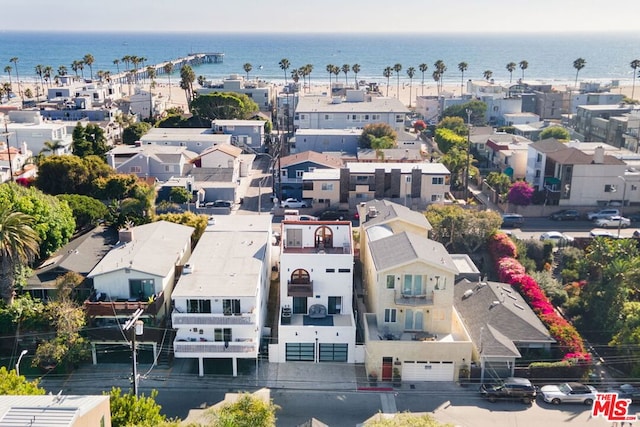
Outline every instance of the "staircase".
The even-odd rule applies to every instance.
[[[158,366],[170,366],[173,360],[174,356],[173,344],[176,334],[176,330],[172,329],[165,329],[165,332],[163,336],[163,340],[159,343],[160,345],[159,353],[157,363]]]

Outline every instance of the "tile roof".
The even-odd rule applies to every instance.
[[[432,229],[431,225],[423,214],[412,210],[402,205],[385,200],[374,200],[366,202],[364,209],[365,212],[377,211],[376,217],[371,217],[361,218],[361,221],[364,220],[363,226],[365,229],[374,225],[390,223],[394,220],[398,220],[410,223],[419,227],[424,226],[427,231]]]
[[[320,153],[313,151],[306,151],[303,152],[283,157],[280,160],[279,166],[283,168],[293,165],[305,162],[311,162],[334,168],[340,168],[343,164],[339,158],[326,154]]]

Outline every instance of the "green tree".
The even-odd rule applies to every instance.
[[[46,390],[38,386],[38,380],[28,381],[24,376],[18,375],[15,370],[8,371],[6,367],[2,366],[0,369],[0,395],[45,395]]]
[[[515,71],[516,67],[517,66],[515,62],[509,62],[506,66],[506,68],[510,75],[510,83],[511,85],[513,71]]]
[[[14,288],[17,268],[22,265],[27,264],[35,258],[39,250],[39,237],[37,233],[34,229],[35,221],[33,217],[11,208],[10,206],[3,204],[0,210],[0,294],[5,304],[11,305],[14,297]]]
[[[264,400],[247,393],[244,393],[233,403],[224,404],[219,408],[212,409],[206,412],[212,421],[210,425],[214,427],[276,427],[276,419],[275,412],[280,408],[271,401],[265,402]]]
[[[18,88],[19,96],[22,97],[21,83],[20,82],[18,70],[18,66],[19,58],[17,57],[12,57],[11,59],[10,57],[10,62],[14,64],[16,76],[16,79],[18,84]],[[31,95],[26,97],[31,98]]]
[[[468,128],[463,118],[456,116],[446,116],[438,123],[437,128],[445,128],[450,130],[454,132],[460,136],[466,136],[468,132]]]
[[[248,119],[259,110],[259,106],[246,95],[232,92],[214,92],[214,93],[198,96],[191,104],[191,111],[202,123],[210,126],[211,120],[224,119]]]
[[[386,95],[388,98],[389,85],[390,77],[391,77],[393,72],[393,68],[391,67],[386,67],[383,71],[383,75],[387,80],[387,88]]]
[[[147,133],[152,127],[149,123],[143,122],[138,122],[132,124],[124,129],[122,137],[124,144],[130,145],[134,145],[136,141],[139,141],[141,137]]]
[[[400,63],[396,63],[393,67],[393,71],[395,71],[397,76],[397,89],[396,96],[399,100],[400,91],[399,90],[399,76],[401,69],[402,71],[402,66]]]
[[[192,101],[194,97],[193,86],[194,81],[196,80],[195,73],[192,68],[188,65],[183,65],[180,70],[180,74],[181,78],[180,86],[185,92],[188,102]]]
[[[73,152],[75,155],[83,158],[90,155],[103,156],[109,149],[103,129],[99,125],[90,123],[84,126],[79,122],[74,129],[72,134],[73,142]]]
[[[468,68],[468,64],[465,62],[460,62],[458,65],[458,69],[461,73],[461,90],[460,94],[462,95],[464,92],[464,74],[465,72]]]
[[[422,95],[424,95],[424,83],[425,73],[428,69],[428,65],[425,63],[420,63],[418,67],[422,74],[421,87],[422,85]]]
[[[574,86],[578,87],[577,86],[578,75],[581,69],[583,69],[586,65],[586,60],[582,58],[577,58],[577,59],[573,61],[573,66],[576,70],[576,75],[575,82]]]
[[[483,72],[483,76],[487,81],[491,80],[493,73],[491,70],[486,70]]]
[[[424,214],[433,228],[430,233],[431,238],[441,243],[452,250],[461,251],[468,253],[472,253],[485,244],[488,237],[499,229],[502,221],[501,215],[491,210],[482,211],[468,210],[458,205],[440,205],[432,204]]]
[[[560,126],[552,126],[546,128],[542,130],[539,136],[539,139],[542,140],[550,138],[554,138],[560,141],[570,141],[570,134],[568,130]]]
[[[633,76],[633,80],[632,89],[631,99],[634,99],[635,87],[635,82],[636,78],[637,70],[640,66],[640,59],[636,59],[632,61],[631,60],[630,67],[632,68],[633,72],[632,71]]]
[[[170,102],[171,100],[171,91],[172,87],[171,82],[171,75],[173,71],[174,67],[174,66],[173,62],[169,61],[163,65],[163,69],[165,73],[167,76],[169,85],[168,90],[169,88],[169,93],[168,98]]]
[[[498,194],[503,195],[507,194],[508,191],[511,184],[511,180],[509,176],[501,172],[494,172],[489,173],[486,179],[487,184],[491,186]]]
[[[187,189],[183,187],[179,186],[174,186],[176,187],[172,187],[169,193],[169,200],[176,203],[182,204],[187,202],[191,200],[191,195]]]
[[[409,104],[409,108],[411,108],[412,96],[412,81],[415,74],[415,68],[413,67],[409,67],[406,72],[410,80],[410,89]]]
[[[192,243],[195,245],[206,229],[208,222],[208,217],[205,215],[199,215],[192,212],[184,212],[180,213],[172,213],[157,215],[155,218],[156,221],[165,221],[188,226],[195,228],[192,238]]]
[[[354,74],[355,86],[357,90],[359,87],[359,85],[357,77],[358,73],[360,73],[361,69],[361,65],[356,63],[351,66],[352,71]]]
[[[462,136],[457,134],[456,132],[445,127],[438,127],[435,132],[434,138],[440,151],[445,154],[449,152],[453,148],[457,148],[466,151],[466,138]]]
[[[478,169],[473,165],[477,162],[472,155],[467,156],[467,152],[466,147],[453,146],[451,149],[441,156],[440,161],[451,173],[452,187],[457,189],[461,188],[466,181],[465,181],[464,177],[467,170],[467,158],[468,156],[469,172],[469,176],[470,178],[478,175]]]
[[[130,393],[123,394],[121,388],[112,387],[111,391],[107,393],[110,397],[111,421],[113,427],[127,427],[131,426],[144,427],[153,427],[158,425],[167,421],[166,416],[161,413],[161,406],[155,402],[158,392],[154,389],[149,396],[142,395],[138,397]]]
[[[93,75],[92,66],[95,60],[92,54],[88,53],[89,54],[84,55],[83,59],[83,63],[90,67],[90,73],[91,79],[93,79]]]
[[[348,83],[348,74],[351,70],[350,65],[348,64],[343,64],[341,68],[341,71],[344,73],[345,77],[345,85],[349,84]]]
[[[439,59],[434,64],[435,69],[438,75],[438,81],[437,79],[439,89],[438,90],[438,94],[440,94],[442,90],[443,81],[443,77],[444,73],[447,69],[447,68],[443,60]],[[434,79],[435,81],[435,77],[434,75]]]
[[[246,75],[247,82],[249,79],[249,74],[252,69],[252,64],[250,63],[245,63],[243,66],[243,70],[245,71]]]
[[[448,106],[443,112],[442,117],[454,116],[463,118],[466,123],[467,117],[466,110],[471,110],[471,123],[475,126],[481,126],[485,124],[485,117],[487,106],[484,102],[477,100],[473,100],[463,104]]]
[[[365,427],[453,427],[453,424],[444,424],[437,421],[432,416],[427,414],[421,415],[415,415],[408,413],[397,413],[391,418],[379,416],[375,419],[364,424]]]
[[[285,81],[285,85],[287,85],[287,70],[288,70],[290,66],[290,61],[286,58],[284,58],[280,60],[278,64],[281,69],[282,70],[283,70]]]
[[[58,199],[67,203],[71,209],[75,220],[77,229],[81,230],[88,227],[97,225],[99,221],[105,218],[107,214],[107,207],[100,201],[92,197],[75,194],[62,194],[57,196]]]
[[[524,81],[525,75],[525,71],[528,67],[529,65],[528,61],[524,60],[523,60],[519,62],[519,66],[522,71],[522,81]]]
[[[374,148],[374,141],[378,144],[385,144],[391,141],[392,145],[395,145],[397,138],[397,133],[386,123],[373,123],[364,126],[362,133],[359,138],[359,144],[361,148]],[[379,145],[378,148],[382,148]]]

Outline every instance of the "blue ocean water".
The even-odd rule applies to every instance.
[[[579,72],[580,81],[590,81],[630,83],[633,75],[629,63],[640,56],[640,33],[590,34],[299,34],[161,33],[4,32],[0,32],[0,80],[8,81],[8,74],[2,71],[8,65],[15,69],[15,64],[8,62],[11,57],[19,57],[17,66],[21,80],[36,79],[35,65],[51,66],[55,69],[64,64],[72,74],[71,63],[89,53],[94,56],[93,72],[100,70],[116,72],[117,68],[113,61],[129,54],[147,58],[146,64],[157,63],[196,52],[221,52],[225,54],[223,63],[201,65],[194,68],[196,75],[217,81],[232,74],[245,75],[242,64],[249,63],[254,67],[249,76],[279,83],[284,81],[284,71],[278,66],[280,59],[287,58],[291,65],[287,72],[288,80],[292,69],[312,63],[311,83],[329,81],[326,65],[361,64],[358,79],[385,83],[383,68],[399,63],[403,68],[399,75],[402,82],[409,82],[405,69],[415,67],[414,85],[423,79],[418,65],[425,62],[429,67],[424,77],[426,83],[433,83],[431,75],[435,61],[441,59],[448,66],[444,76],[444,84],[456,84],[462,80],[458,62],[469,63],[464,79],[483,79],[484,70],[491,70],[497,82],[508,82],[510,77],[505,64],[525,60],[529,63],[524,79],[552,82],[559,84],[573,82],[576,74],[572,61],[579,57],[586,59],[586,67]],[[514,82],[523,75],[518,67],[513,73]],[[345,82],[345,75],[341,72],[337,80]],[[355,77],[351,72],[347,76],[351,83]],[[85,77],[89,77],[89,68],[85,67]]]

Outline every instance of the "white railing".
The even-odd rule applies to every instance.
[[[192,325],[196,326],[203,325],[250,325],[254,323],[255,318],[253,314],[249,313],[245,313],[237,315],[226,315],[210,313],[211,314],[182,313],[175,311],[172,314],[172,322],[174,326],[185,326]]]

